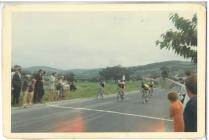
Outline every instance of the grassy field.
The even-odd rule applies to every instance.
[[[96,98],[98,91],[99,93],[99,88],[98,83],[94,82],[75,82],[77,89],[76,91],[67,91],[66,96],[64,99],[70,99],[81,98],[94,97]],[[107,82],[105,86],[105,95],[108,95],[117,93],[117,84],[116,84],[112,82]],[[140,83],[138,82],[133,82],[129,81],[131,82],[126,82],[125,92],[127,92],[137,90],[139,89]],[[45,90],[45,96],[44,94],[43,100],[47,102],[47,101],[49,101],[48,95],[49,97],[49,91],[47,90]]]

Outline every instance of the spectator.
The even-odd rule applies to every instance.
[[[55,100],[59,100],[60,91],[61,87],[60,81],[60,77],[57,77],[55,81],[56,93]]]
[[[63,93],[64,96],[62,97],[66,97],[68,93],[68,90],[70,90],[70,85],[69,85],[67,80],[64,78],[62,86],[63,87],[63,91],[64,95]]]
[[[64,76],[61,76],[57,79],[56,84],[56,88],[57,96],[57,100],[59,100],[63,98],[64,96],[63,82]]]
[[[49,82],[49,86],[50,92],[49,99],[50,101],[54,101],[55,99],[55,93],[56,95],[55,90],[55,84],[56,76],[55,78],[56,74],[54,71],[50,77]]]
[[[12,68],[11,71],[11,79],[12,79],[14,75],[16,70],[14,69],[16,68]]]
[[[26,96],[29,85],[30,77],[31,79],[30,75],[26,75],[23,82],[22,89],[23,98],[22,99],[22,103],[23,107],[26,107],[26,100],[27,94]]]
[[[59,94],[59,99],[63,99],[64,97],[64,87],[63,89],[64,83],[64,76],[61,76],[59,80],[60,89]]]
[[[46,73],[44,70],[42,73],[42,82],[41,80],[42,84],[42,91],[40,95],[40,102],[42,102],[42,99],[45,93],[44,86],[44,81],[43,77]]]
[[[19,104],[19,100],[21,89],[22,84],[21,79],[22,79],[21,72],[22,71],[21,67],[17,67],[15,73],[12,78],[13,93],[12,91],[13,94],[12,105],[18,105]]]
[[[39,70],[39,71],[35,78],[36,81],[34,91],[34,103],[38,103],[36,102],[42,103],[42,101],[41,100],[44,94],[43,80],[42,77],[45,72],[43,70]]]
[[[178,96],[177,93],[173,92],[170,92],[168,95],[168,99],[170,102],[171,103],[170,108],[170,115],[173,119],[174,121],[173,125],[174,123],[174,131],[177,132],[182,132],[184,131],[184,127],[183,112],[183,107],[182,103],[178,100]]]
[[[183,131],[188,132],[197,132],[197,77],[195,74],[190,76],[186,79],[185,84],[186,88],[188,97],[189,97],[189,101],[188,101],[184,110],[184,114],[185,130]]]
[[[34,90],[35,83],[35,79],[31,79],[33,78],[29,75],[26,75],[26,79],[23,84],[23,89],[22,87],[23,95],[24,95],[23,98],[23,106],[24,108],[28,105],[32,106],[30,105],[32,105]]]
[[[36,81],[35,79],[31,79],[33,80],[30,82],[28,91],[27,96],[29,97],[27,97],[29,105],[31,106],[33,101],[34,91],[34,89]]]

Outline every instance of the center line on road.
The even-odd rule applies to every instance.
[[[78,110],[92,111],[101,112],[116,114],[124,115],[128,116],[132,116],[144,118],[158,120],[160,120],[172,122],[174,120],[168,119],[155,117],[149,116],[140,115],[136,114],[125,113],[114,111],[106,110],[102,110],[87,108],[70,107],[62,106],[55,105],[51,105],[47,104],[48,106],[53,107],[60,108],[64,108]]]

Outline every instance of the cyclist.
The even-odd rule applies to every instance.
[[[101,96],[103,100],[104,92],[105,82],[101,80],[99,83],[99,91],[97,95],[97,99],[99,99],[99,96]]]
[[[142,81],[142,86],[141,84],[142,91],[142,95],[143,103],[149,102],[148,101],[148,95],[150,91],[150,89],[149,85],[144,83],[144,81]]]
[[[120,97],[122,101],[124,99],[124,95],[125,85],[125,81],[123,80],[118,80],[118,92],[117,99]]]

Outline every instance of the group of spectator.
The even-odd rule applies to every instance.
[[[52,101],[63,99],[65,96],[65,91],[70,89],[70,86],[75,84],[72,84],[74,83],[66,80],[65,80],[64,76],[56,76],[58,75],[54,72],[53,72],[49,79],[49,92],[50,90],[49,100]]]
[[[17,106],[21,105],[24,107],[30,106],[34,103],[42,103],[43,96],[45,95],[44,82],[43,77],[45,73],[46,72],[40,69],[36,75],[34,76],[28,74],[24,75],[22,72],[22,68],[19,66],[16,67],[12,69],[11,86],[12,92],[11,90],[12,96],[12,104],[13,106]],[[48,85],[49,89],[49,95],[48,97],[50,101],[53,101],[63,99],[65,90],[71,89],[70,88],[70,84],[72,84],[72,82],[66,82],[68,81],[64,80],[64,76],[58,76],[54,71],[50,76]]]
[[[186,105],[184,109],[182,102],[178,99],[178,94],[175,92],[170,92],[168,95],[168,99],[170,102],[171,103],[170,108],[170,116],[173,118],[174,122],[174,131],[177,132],[197,132],[197,78],[196,74],[191,74],[185,81],[185,85],[187,93],[187,95],[189,98],[188,103],[187,101]]]
[[[22,103],[23,107],[26,107],[28,105],[32,105],[32,103],[41,103],[42,101],[43,96],[45,92],[44,91],[43,81],[42,77],[45,73],[45,71],[41,70],[39,70],[38,74],[34,77],[33,77],[30,75],[29,74],[25,75],[22,74],[22,69],[19,65],[18,67],[15,67],[12,71],[12,84],[11,82],[12,89],[11,94],[12,92],[12,105],[15,106],[20,105],[20,97],[22,97]]]

